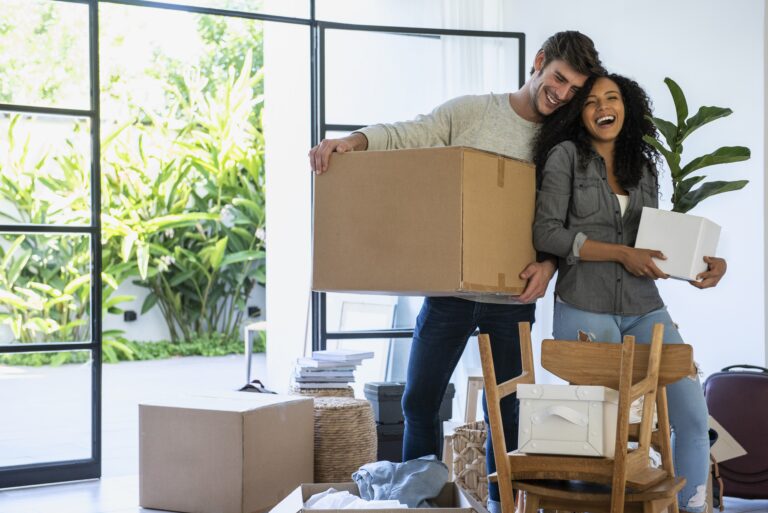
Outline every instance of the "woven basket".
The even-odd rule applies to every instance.
[[[316,397],[341,397],[354,398],[354,391],[352,387],[348,386],[344,388],[319,388],[301,389],[292,384],[289,389],[289,393],[292,395],[298,395]]]
[[[488,488],[485,445],[487,437],[487,429],[484,421],[477,421],[456,428],[452,437],[453,459],[453,470],[455,482],[467,491],[477,500],[486,505],[488,493]]]
[[[318,483],[350,482],[351,475],[363,465],[376,461],[377,445],[376,429],[372,407],[369,401],[351,398],[329,397],[320,397],[314,399],[314,429],[315,441],[314,480]]]

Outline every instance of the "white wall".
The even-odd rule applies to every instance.
[[[733,108],[734,114],[699,130],[685,144],[684,162],[724,145],[743,145],[752,148],[751,161],[705,169],[712,179],[749,179],[750,183],[744,190],[710,198],[690,213],[708,217],[723,227],[718,253],[729,261],[728,274],[716,289],[700,291],[683,282],[671,281],[660,284],[662,295],[687,342],[695,346],[695,357],[707,375],[731,363],[763,364],[766,356],[764,306],[765,274],[764,217],[765,101],[764,48],[756,42],[763,41],[765,32],[765,8],[763,0],[724,2],[718,0],[628,1],[583,0],[577,3],[561,0],[539,3],[516,0],[507,3],[505,28],[523,30],[528,38],[527,52],[529,63],[541,42],[552,33],[566,29],[580,30],[593,38],[605,64],[610,70],[633,77],[648,91],[655,103],[656,115],[674,120],[674,107],[663,80],[667,75],[676,80],[686,94],[691,112],[700,105],[714,105]],[[538,319],[551,315],[551,310],[539,307]],[[663,198],[671,198],[670,187],[662,187]]]
[[[306,337],[309,309],[311,264],[310,241],[311,178],[307,158],[310,141],[309,31],[307,27],[264,23],[265,98],[264,121],[266,149],[267,289],[266,301],[268,313],[267,371],[266,382],[269,388],[283,392],[287,390],[291,370],[296,357],[304,353],[305,343],[312,344]]]

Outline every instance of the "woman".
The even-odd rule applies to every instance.
[[[554,338],[575,340],[581,332],[593,340],[620,342],[624,335],[634,335],[639,342],[649,343],[654,323],[664,323],[664,343],[683,343],[682,339],[659,294],[654,279],[667,277],[652,260],[665,258],[660,251],[634,248],[642,206],[658,207],[657,150],[642,139],[645,134],[655,138],[656,130],[648,117],[651,113],[650,100],[636,82],[616,74],[589,80],[576,99],[546,122],[538,137],[535,149],[538,188],[534,234],[535,249],[558,256],[558,273],[554,319]],[[675,472],[688,480],[679,497],[681,511],[700,513],[705,510],[705,494],[709,460],[708,414],[698,376],[690,376],[668,387],[670,417],[673,433]],[[717,269],[706,272],[704,279],[717,281],[722,274]],[[712,261],[719,267],[725,263]]]

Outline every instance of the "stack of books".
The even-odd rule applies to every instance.
[[[340,389],[347,388],[354,380],[354,369],[366,359],[375,357],[372,352],[338,349],[340,350],[331,350],[313,351],[312,357],[304,357],[297,359],[293,379],[296,389],[317,389],[321,388]]]

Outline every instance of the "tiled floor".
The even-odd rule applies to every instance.
[[[244,380],[244,365],[242,355],[211,358],[185,358],[148,362],[131,362],[104,366],[103,389],[103,477],[99,480],[0,491],[0,513],[150,513],[158,511],[138,507],[138,402],[162,394],[170,394],[186,391],[232,390],[238,388]],[[726,513],[768,513],[768,501],[754,501],[726,498]],[[265,363],[263,354],[254,356],[253,376],[264,375]]]

